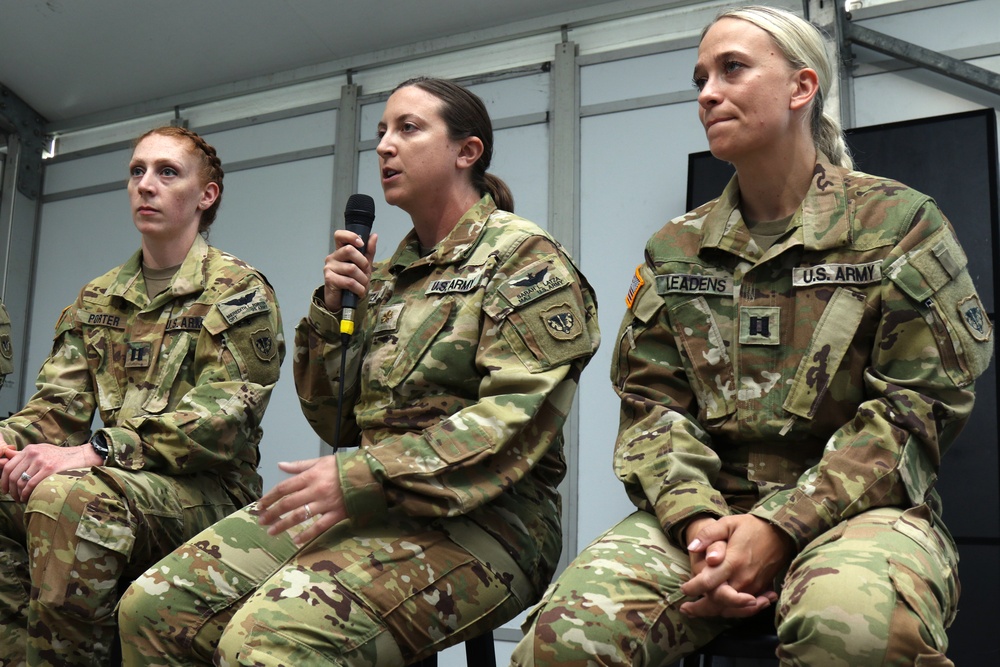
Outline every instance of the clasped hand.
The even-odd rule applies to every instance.
[[[778,595],[773,589],[773,578],[790,562],[794,551],[790,538],[771,524],[752,515],[745,514],[724,517],[719,519],[709,518],[697,519],[689,525],[686,532],[692,573],[692,578],[680,587],[684,594],[698,599],[682,603],[680,612],[692,617],[712,617],[743,618],[751,616],[775,603]]]

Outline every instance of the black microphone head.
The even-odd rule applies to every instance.
[[[375,216],[375,205],[372,197],[364,194],[352,194],[349,198],[345,210],[345,219],[348,224],[359,224],[367,227],[371,227]]]

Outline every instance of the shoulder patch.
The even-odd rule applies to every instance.
[[[960,300],[957,307],[962,319],[971,336],[981,342],[988,342],[992,334],[992,324],[987,316],[986,311],[978,295],[974,293]]]
[[[541,311],[539,315],[549,335],[560,341],[571,340],[579,336],[583,330],[583,324],[568,302],[551,306]]]
[[[499,289],[500,294],[515,308],[523,306],[572,283],[572,279],[561,265],[557,265],[549,260],[540,260],[519,271],[510,277]]]
[[[217,303],[217,308],[229,325],[233,324],[253,315],[270,311],[270,307],[265,297],[259,288],[252,288]]]
[[[636,268],[630,285],[625,299],[626,305],[628,309],[632,309],[637,295],[641,289],[646,284],[641,274],[642,264],[639,264]]]
[[[251,339],[256,356],[262,361],[267,362],[274,358],[277,353],[278,347],[273,335],[269,328],[265,327],[251,332]]]

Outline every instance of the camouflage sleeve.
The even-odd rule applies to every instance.
[[[611,371],[612,384],[621,399],[620,422],[614,453],[614,469],[636,507],[655,514],[664,530],[676,544],[683,544],[679,531],[696,515],[705,513],[717,516],[729,514],[726,502],[713,485],[721,465],[719,457],[712,449],[709,436],[692,416],[697,413],[697,399],[690,386],[662,300],[654,289],[654,273],[646,263],[638,267],[627,300],[628,307],[617,336]]]
[[[353,451],[337,453],[346,507],[357,525],[379,522],[390,507],[415,516],[458,516],[490,502],[523,479],[554,445],[562,441],[562,426],[571,407],[581,372],[600,344],[595,301],[586,281],[548,238],[531,235],[501,258],[483,297],[484,318],[453,323],[455,327],[469,327],[473,355],[480,375],[478,398],[418,433],[389,437]],[[447,363],[451,345],[428,350],[429,363]],[[522,286],[541,274],[546,280],[529,288]]]
[[[153,470],[175,475],[209,469],[234,460],[248,458],[247,447],[255,447],[260,438],[260,423],[278,376],[285,351],[280,314],[276,297],[270,285],[255,276],[233,286],[222,294],[206,317],[195,346],[191,385],[180,382],[169,393],[184,392],[161,413],[129,417],[114,426],[103,429],[110,446],[108,465],[129,469]],[[251,303],[237,311],[227,309],[226,302],[247,300]],[[172,375],[165,364],[164,375]]]
[[[354,380],[344,388],[344,405],[353,405],[358,401],[361,336],[354,336],[347,350],[346,360],[342,359],[343,350],[339,327],[339,318],[327,310],[322,300],[323,287],[319,287],[311,300],[308,314],[297,326],[295,335],[294,380],[303,414],[314,430],[325,442],[346,447],[358,446],[360,434],[353,410],[341,410],[340,442],[334,442],[337,438],[335,422],[339,400],[339,388],[342,361],[346,362],[346,376]],[[363,316],[364,300],[360,301],[357,315],[359,321]]]
[[[883,264],[881,327],[871,353],[871,364],[864,372],[867,400],[858,406],[855,418],[830,436],[820,462],[801,476],[797,486],[764,499],[753,513],[778,525],[794,539],[800,548],[833,525],[874,506],[915,506],[930,500],[942,457],[969,417],[974,401],[973,382],[988,366],[992,353],[992,328],[966,267],[967,260],[951,227],[933,202],[926,202],[915,217],[916,222]]]
[[[76,303],[63,310],[56,325],[52,351],[44,363],[36,379],[36,392],[23,409],[0,424],[0,431],[7,443],[22,448],[27,444],[44,443],[72,446],[87,442],[90,435],[90,428],[96,408],[95,390],[89,370],[86,349],[82,336],[74,327],[77,308]]]
[[[104,434],[109,444],[108,466],[182,474],[208,469],[237,458],[247,459],[246,447],[254,447],[259,439],[260,422],[278,375],[284,349],[278,305],[270,286],[256,278],[233,286],[217,300],[193,344],[185,332],[169,348],[161,351],[157,377],[163,382],[141,409],[123,406],[121,420],[105,416]],[[75,321],[79,302],[64,311],[57,326],[53,351],[38,376],[37,391],[25,408],[5,422],[3,432],[7,439],[13,433],[19,445],[36,442],[75,446],[88,441],[99,389],[95,387],[81,330]],[[259,303],[252,315],[228,322],[218,305],[241,294],[250,296]]]

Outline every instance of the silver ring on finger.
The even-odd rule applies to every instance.
[[[20,474],[20,479],[25,482],[29,482],[31,480],[32,476],[26,472],[22,472],[21,476]]]
[[[309,505],[307,502],[304,506],[306,520],[310,519],[312,517],[312,513],[309,507]]]

